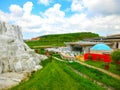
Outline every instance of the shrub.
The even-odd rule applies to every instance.
[[[92,60],[92,55],[88,55],[88,59],[91,60]]]
[[[120,50],[116,51],[114,51],[111,55],[112,60],[114,61],[112,62],[115,62],[117,69],[120,70],[120,64],[118,64],[120,61]]]
[[[114,51],[111,55],[112,60],[115,62],[119,62],[120,60],[120,50],[116,51]]]

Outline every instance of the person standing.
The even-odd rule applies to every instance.
[[[51,63],[52,61],[52,53],[49,53],[47,50],[46,52],[46,56],[48,56],[50,60]]]

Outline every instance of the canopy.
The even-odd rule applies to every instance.
[[[97,44],[92,47],[91,49],[94,50],[112,50],[108,45],[104,44],[100,43],[102,44]]]

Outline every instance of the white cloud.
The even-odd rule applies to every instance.
[[[86,14],[76,14],[72,15],[69,19],[68,17],[68,21],[72,24],[77,24],[84,23],[85,20],[86,22],[87,16],[86,18]]]
[[[106,16],[102,17],[104,16],[98,17],[96,17],[91,20],[93,22],[89,25],[90,29],[94,30],[94,31],[99,33],[103,35],[112,34],[120,33],[120,25],[119,27],[120,23],[120,16],[116,15],[108,15],[110,16]]]
[[[120,16],[116,14],[116,15],[111,14],[107,15],[103,16],[105,15],[91,17],[87,17],[87,14],[83,13],[75,13],[68,17],[65,16],[65,11],[64,13],[61,9],[61,5],[60,4],[56,4],[49,8],[44,12],[40,13],[42,14],[42,17],[38,15],[35,15],[31,14],[32,9],[33,5],[33,3],[31,2],[26,2],[23,6],[23,8],[17,5],[11,5],[10,8],[10,13],[5,13],[2,11],[0,11],[0,20],[16,24],[22,27],[22,32],[27,33],[33,33],[33,31],[35,36],[36,34],[34,33],[39,33],[40,35],[47,34],[61,33],[76,32],[93,32],[98,33],[102,35],[112,34],[119,33],[120,31]],[[20,15],[17,11],[17,10],[21,12],[22,14]],[[18,15],[20,16],[15,16],[16,15]],[[89,4],[88,6],[90,7]]]
[[[83,8],[81,0],[72,0],[71,9],[72,11],[76,12],[80,12]]]
[[[96,13],[101,14],[99,13],[104,14],[109,14],[120,13],[120,9],[119,11],[120,5],[120,1],[118,0],[83,0],[84,6],[88,8],[88,11],[92,13]]]
[[[60,10],[61,6],[60,4],[55,4],[55,5],[47,10],[46,11],[44,14],[46,16],[50,18],[53,18],[54,20],[54,17],[60,17],[58,18],[63,17],[65,16],[65,13],[64,12]]]
[[[32,10],[33,4],[32,2],[26,2],[23,6],[24,15],[26,16],[30,15]]]
[[[8,22],[9,17],[8,19],[6,18],[10,16],[9,15],[1,11],[0,12],[0,21],[3,21]]]
[[[112,34],[120,33],[120,16],[116,15],[103,16],[88,18],[87,15],[83,14],[76,14],[74,15],[68,19],[69,25],[70,28],[74,31],[81,31],[79,32],[85,31],[90,32],[88,31],[98,33],[101,35],[105,35]]]
[[[11,5],[9,9],[13,15],[17,16],[21,16],[23,12],[22,8],[19,6],[14,4],[12,5]]]
[[[53,1],[51,0],[38,0],[39,5],[40,4],[45,4],[43,5],[47,6]]]

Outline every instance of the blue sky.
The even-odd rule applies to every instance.
[[[1,0],[0,3],[0,21],[4,21],[10,24],[13,24],[18,25],[21,27],[22,27],[23,38],[25,39],[29,39],[33,37],[49,34],[69,33],[78,32],[92,32],[97,33],[104,36],[112,34],[116,34],[120,33],[120,9],[119,11],[120,5],[120,1],[118,0]]]

